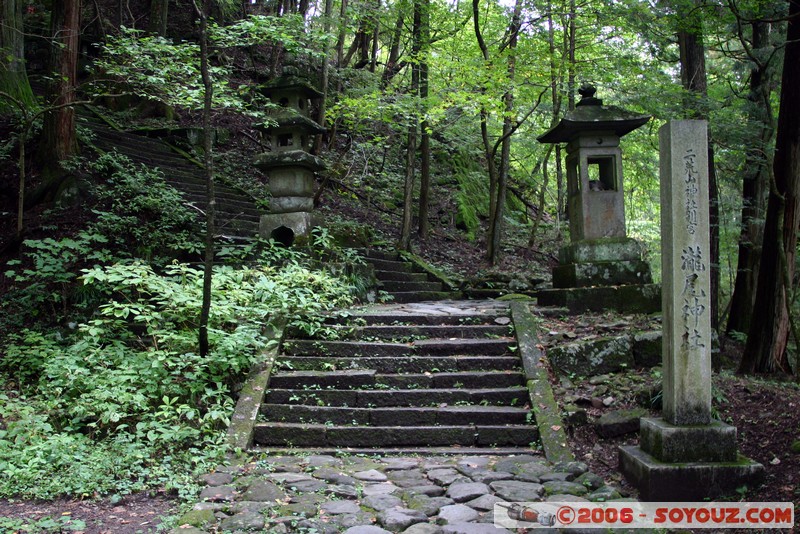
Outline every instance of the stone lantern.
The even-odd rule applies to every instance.
[[[308,117],[309,101],[324,96],[306,81],[293,74],[294,68],[286,67],[284,75],[262,89],[265,95],[281,108],[272,114],[269,121],[263,128],[270,140],[271,151],[258,156],[254,164],[268,175],[271,195],[269,214],[261,216],[260,233],[262,237],[272,238],[288,246],[292,244],[296,237],[306,236],[315,225],[313,215],[314,173],[325,168],[323,161],[308,152],[313,135],[323,133],[325,129]]]
[[[559,255],[559,266],[553,270],[553,287],[565,288],[652,283],[649,265],[642,259],[643,249],[640,243],[626,236],[623,177],[620,138],[648,122],[651,117],[634,113],[612,106],[603,106],[602,101],[594,96],[596,89],[586,85],[579,90],[581,97],[574,110],[567,113],[556,126],[537,138],[541,143],[567,143],[566,158],[570,244],[562,248]]]

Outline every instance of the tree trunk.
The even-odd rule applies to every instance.
[[[337,53],[337,67],[341,68],[344,60],[344,45],[347,28],[347,18],[348,0],[341,0],[341,3],[338,23],[339,27],[336,49]]]
[[[0,51],[0,92],[6,92],[13,98],[29,106],[33,106],[35,101],[25,69],[23,16],[22,15],[22,4],[20,0],[0,0]],[[0,111],[17,109],[13,102],[7,102],[0,98]]]
[[[40,158],[45,164],[44,172],[46,177],[53,178],[62,174],[60,163],[76,153],[78,149],[75,124],[75,109],[67,104],[75,101],[75,92],[77,84],[77,65],[79,46],[81,0],[65,0],[54,3],[51,15],[52,44],[50,69],[53,75],[48,88],[49,102],[52,106],[61,106],[44,115],[40,153]]]
[[[500,155],[500,164],[497,176],[495,203],[490,220],[489,233],[487,243],[487,258],[491,265],[496,265],[499,259],[502,240],[503,222],[507,192],[507,187],[510,171],[510,160],[511,138],[516,120],[514,116],[514,95],[513,83],[515,78],[516,64],[516,49],[521,23],[522,0],[516,0],[508,33],[509,37],[507,45],[509,52],[507,63],[507,79],[510,86],[503,96],[504,110]]]
[[[204,0],[202,11],[194,0],[193,0],[194,6],[200,21],[200,46],[201,74],[203,82],[204,92],[203,123],[203,139],[207,202],[206,213],[206,227],[204,261],[203,294],[198,339],[200,356],[207,356],[209,349],[208,331],[212,294],[212,281],[215,250],[214,238],[216,230],[215,219],[216,204],[212,144],[211,116],[213,93],[214,89],[209,67],[208,30],[208,15],[210,8],[210,0]]]
[[[169,0],[151,0],[150,17],[148,25],[148,32],[161,36],[166,36],[168,16]]]
[[[789,306],[794,275],[798,225],[800,221],[800,123],[797,119],[800,114],[800,69],[795,68],[800,62],[800,0],[789,0],[789,13],[776,140],[772,185],[770,189],[754,312],[743,357],[738,372],[743,373],[770,372],[791,372],[786,351],[791,323]]]
[[[767,64],[752,58],[753,64],[750,75],[750,88],[748,98],[748,130],[756,133],[748,139],[743,172],[741,226],[738,250],[737,272],[727,325],[727,332],[748,332],[751,323],[758,275],[758,264],[760,257],[766,202],[769,190],[769,175],[767,151],[774,132],[773,119],[770,105],[771,93],[771,67]],[[752,49],[762,50],[769,45],[769,23],[755,20],[752,24]]]
[[[326,39],[323,54],[323,58],[321,82],[321,90],[323,94],[319,104],[317,119],[318,124],[325,127],[327,118],[327,100],[329,91],[330,63],[329,59],[330,49],[330,41]],[[326,35],[330,32],[332,12],[333,12],[333,0],[325,0],[325,7],[323,28]],[[314,155],[321,153],[325,138],[325,133],[316,136],[313,151]]]
[[[707,91],[707,80],[705,62],[701,11],[699,9],[699,0],[692,0],[687,7],[681,4],[677,12],[679,24],[678,39],[679,45],[682,83],[688,94],[686,105],[691,118],[708,120]],[[720,279],[719,262],[719,196],[714,159],[714,149],[709,133],[708,148],[709,203],[710,242],[710,301],[711,325],[716,331],[719,326],[719,283]]]
[[[398,249],[409,251],[411,234],[415,169],[418,119],[416,113],[411,117],[408,132],[408,142],[406,156],[406,172],[404,184],[404,203],[401,233]],[[421,49],[421,31],[422,21],[420,0],[414,0],[413,13],[412,44],[412,57],[413,63],[412,72],[411,93],[414,98],[419,97],[420,81],[420,69],[419,56]]]
[[[421,19],[420,36],[421,46],[419,63],[420,69],[420,86],[419,90],[423,116],[420,126],[420,182],[418,235],[424,239],[429,234],[429,211],[431,160],[430,138],[429,125],[427,118],[429,87],[429,76],[428,53],[430,42],[430,27],[429,22],[430,0],[421,0]]]
[[[399,58],[400,40],[402,36],[402,30],[404,26],[404,14],[402,1],[398,6],[398,14],[393,32],[388,56],[381,80],[381,89],[385,89],[393,77],[400,69],[398,64]]]

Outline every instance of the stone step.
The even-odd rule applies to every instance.
[[[419,426],[415,427],[395,426],[333,426],[314,424],[270,423],[272,424],[257,424],[254,433],[254,443],[265,446],[284,446],[317,447],[322,446],[345,447],[364,447],[379,448],[389,446],[399,447],[407,446],[523,446],[538,441],[538,432],[535,426],[518,425],[508,426]]]
[[[422,282],[428,281],[427,273],[390,271],[376,270],[375,275],[378,280],[381,281]]]
[[[331,316],[325,321],[331,324],[338,324],[349,323],[355,320],[362,324],[371,326],[378,325],[462,325],[495,324],[510,325],[510,312],[506,310],[500,310],[478,315],[466,315],[440,314],[436,315],[423,313],[405,312],[372,312],[368,311],[355,313],[344,316]],[[561,307],[556,309],[563,310]]]
[[[480,355],[503,355],[512,353],[511,346],[514,342],[513,338],[498,338],[496,339],[439,339],[419,340],[412,343],[391,343],[352,341],[333,341],[292,339],[284,342],[283,347],[285,354],[293,356],[315,355],[339,357],[376,356],[390,356],[399,357],[416,355],[423,356]]]
[[[299,370],[321,371],[335,369],[359,369],[372,370],[382,373],[405,373],[450,372],[482,370],[514,370],[520,368],[520,359],[517,355],[499,356],[444,356],[434,357],[412,356],[402,357],[392,356],[345,357],[315,356],[280,356],[278,366]]]
[[[422,339],[481,338],[504,337],[510,336],[512,332],[509,326],[483,324],[475,325],[376,325],[361,327],[353,327],[345,325],[329,326],[333,333],[332,337],[342,339],[362,339],[407,340]]]
[[[422,282],[396,281],[382,281],[379,288],[393,294],[397,292],[441,292],[443,288],[441,282],[432,282],[428,281]]]
[[[479,406],[415,407],[400,408],[396,407],[380,408],[328,407],[302,405],[276,404],[262,404],[261,409],[262,417],[272,422],[291,423],[309,423],[345,425],[400,426],[469,425],[504,425],[513,424],[522,425],[528,423],[530,411],[524,408],[501,406]]]
[[[415,271],[413,263],[395,260],[386,260],[374,258],[369,258],[368,262],[372,264],[375,268],[375,270],[385,271],[402,272],[410,273]]]
[[[457,299],[461,297],[461,292],[433,291],[406,291],[404,292],[395,292],[391,293],[394,303],[413,303],[418,302]]]
[[[369,260],[375,259],[393,261],[399,261],[399,256],[397,250],[392,250],[378,249],[373,248],[369,249],[363,250],[360,251],[363,256]]]
[[[279,372],[270,377],[270,387],[283,389],[300,388],[313,384],[322,388],[350,389],[363,388],[384,389],[485,388],[500,388],[525,385],[525,377],[521,372],[501,371],[474,371],[396,374],[386,374],[378,373],[373,370],[342,370],[340,371],[301,371]]]
[[[519,456],[526,455],[544,459],[544,457],[528,445],[517,447],[491,447],[491,451],[484,447],[475,447],[461,446],[457,447],[439,446],[435,447],[413,446],[394,447],[384,446],[379,449],[364,447],[348,447],[346,453],[351,456],[360,455],[370,456],[378,454],[385,457],[394,456],[432,457],[463,456],[480,456],[489,453],[493,456]],[[248,452],[258,455],[296,456],[327,455],[334,456],[341,455],[343,451],[340,447],[297,447],[260,446],[256,445],[250,448]]]
[[[402,407],[452,406],[460,404],[471,405],[491,405],[522,406],[526,404],[528,390],[524,387],[478,389],[452,388],[390,390],[322,389],[286,389],[272,388],[267,392],[265,402],[269,404],[298,404],[322,406],[343,406],[364,408],[397,406]]]

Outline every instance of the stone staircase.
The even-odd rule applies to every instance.
[[[413,263],[402,259],[396,251],[376,249],[368,249],[362,252],[367,262],[373,265],[376,278],[379,283],[377,288],[389,293],[394,303],[404,303],[428,301],[458,298],[459,294],[448,289],[440,279]]]
[[[182,193],[188,204],[202,217],[206,204],[206,182],[204,169],[199,165],[161,141],[131,132],[115,129],[96,115],[84,109],[80,114],[81,125],[90,129],[94,135],[89,144],[103,152],[117,151],[135,162],[163,170],[166,182]],[[258,235],[261,212],[256,206],[252,198],[243,192],[221,183],[216,182],[217,210],[217,232],[231,240],[250,239]]]
[[[531,421],[524,373],[516,349],[507,306],[495,304],[481,305],[440,302],[413,305],[414,313],[366,312],[348,316],[329,326],[326,336],[304,339],[298,336],[285,340],[269,381],[269,386],[253,436],[256,447],[277,448],[299,447],[329,450],[359,450],[395,452],[457,447],[459,451],[492,449],[496,453],[530,452],[530,444],[538,441],[538,429]]]

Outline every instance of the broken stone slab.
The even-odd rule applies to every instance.
[[[429,497],[425,495],[419,494],[413,496],[408,499],[407,504],[408,508],[421,511],[430,517],[436,515],[442,507],[453,505],[455,501],[447,497]]]
[[[598,435],[606,439],[638,432],[640,428],[640,420],[648,415],[647,409],[639,408],[616,410],[604,414],[594,423],[595,429]]]
[[[211,487],[207,487],[202,490],[199,497],[200,500],[215,502],[229,502],[235,500],[237,494],[235,488],[231,486],[213,486]]]
[[[439,524],[450,524],[467,523],[472,522],[478,519],[480,515],[477,511],[470,507],[462,504],[454,504],[452,505],[444,506],[439,511],[437,522]]]
[[[486,512],[490,511],[494,509],[494,505],[501,502],[507,502],[500,498],[495,495],[487,494],[467,502],[465,504],[470,507],[474,509],[482,512]]]
[[[231,484],[233,481],[233,476],[229,473],[216,472],[206,474],[200,477],[200,481],[209,486],[219,486]]]
[[[571,343],[549,348],[547,355],[552,365],[560,374],[588,376],[610,373],[632,368],[634,364],[632,348],[634,339],[630,336],[621,336],[617,337],[606,337],[589,341]]]
[[[403,507],[403,501],[399,498],[395,496],[387,494],[379,495],[368,495],[362,500],[362,504],[379,512],[392,508],[399,507]]]
[[[388,480],[387,476],[379,471],[374,469],[363,471],[354,473],[353,476],[355,479],[368,482],[383,482]]]
[[[448,488],[446,495],[457,503],[465,502],[489,493],[491,489],[486,484],[474,482],[469,483],[455,483]]]
[[[369,484],[365,485],[362,490],[363,494],[367,496],[376,495],[392,494],[399,490],[399,487],[389,482],[384,483]]]
[[[442,469],[433,469],[427,472],[427,477],[434,482],[441,485],[448,485],[463,477],[457,470],[450,468],[446,468]]]
[[[382,512],[378,514],[378,520],[382,526],[391,531],[396,532],[405,529],[414,524],[427,521],[427,516],[423,512],[406,508],[394,508]]]
[[[496,495],[508,501],[517,502],[523,502],[538,501],[544,493],[544,486],[537,483],[510,480],[506,481],[498,481],[490,484]]]
[[[254,480],[247,488],[241,496],[241,500],[248,501],[273,502],[282,500],[286,497],[286,493],[280,489],[277,485],[269,481],[263,480]]]
[[[588,489],[581,484],[575,483],[574,482],[560,481],[555,480],[546,482],[543,483],[544,490],[546,495],[565,494],[577,496],[582,496],[588,494]]]
[[[265,519],[260,513],[250,512],[242,512],[224,519],[220,523],[220,529],[224,531],[255,530],[260,530],[264,528],[265,524]]]
[[[345,530],[343,534],[391,534],[391,532],[379,527],[372,525],[362,525],[360,526],[354,526],[349,528]]]
[[[417,523],[404,530],[402,534],[442,534],[442,528],[436,525],[431,524],[427,523]]]
[[[323,503],[320,507],[320,511],[329,515],[352,514],[358,513],[361,510],[358,504],[352,501],[346,500],[340,500],[336,501],[330,501]]]
[[[658,366],[662,364],[662,335],[660,331],[648,331],[634,334],[632,351],[635,365],[638,367],[643,367],[648,368]]]
[[[511,531],[504,528],[499,528],[494,526],[493,522],[487,523],[461,523],[442,526],[442,534],[512,534]]]

